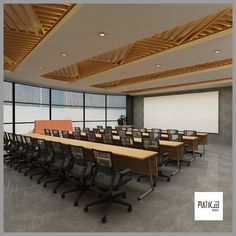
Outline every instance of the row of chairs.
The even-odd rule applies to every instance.
[[[69,193],[79,191],[79,194],[74,203],[76,207],[79,200],[84,193],[88,191],[92,191],[99,195],[100,199],[94,202],[88,204],[84,207],[84,211],[87,212],[90,206],[102,204],[106,204],[105,213],[101,220],[104,224],[107,220],[107,216],[113,202],[114,203],[127,206],[128,211],[132,212],[132,205],[121,199],[126,197],[126,192],[120,192],[116,193],[122,186],[129,182],[132,178],[130,169],[120,170],[116,168],[113,155],[111,152],[107,152],[95,150],[91,153],[87,153],[82,146],[65,145],[59,142],[51,142],[18,134],[6,133],[4,131],[4,149],[5,153],[4,158],[4,163],[9,166],[21,172],[25,169],[24,176],[30,175],[31,180],[34,176],[41,175],[37,180],[38,185],[45,178],[55,177],[48,180],[42,185],[46,188],[49,183],[58,183],[54,186],[53,193],[56,193],[59,187],[67,181],[73,182],[75,186],[73,188],[63,192],[60,197],[64,198]]]

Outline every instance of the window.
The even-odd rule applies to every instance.
[[[51,119],[57,120],[66,119],[72,120],[73,127],[78,126],[82,128],[85,127],[94,128],[99,125],[104,127],[107,126],[117,126],[117,120],[120,115],[126,115],[126,96],[95,94],[67,91],[44,88],[8,82],[4,82],[4,131],[11,132],[15,131],[17,133],[26,133],[33,130],[35,120],[49,120],[51,115]],[[13,101],[12,93],[15,89],[15,101]],[[13,120],[13,111],[15,111],[15,115]],[[50,91],[51,93],[51,105],[50,102]]]
[[[34,126],[34,121],[37,120],[48,120],[49,118],[49,89],[25,85],[17,84],[15,86],[15,132],[18,133],[26,133],[33,130]]]

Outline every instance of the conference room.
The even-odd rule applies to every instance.
[[[3,96],[3,122],[4,222],[4,232],[232,232],[232,8],[232,4],[116,4],[44,3],[3,3],[4,20],[3,44],[4,80],[1,87]],[[215,201],[214,209],[203,209],[202,201]]]

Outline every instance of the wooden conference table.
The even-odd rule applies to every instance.
[[[157,152],[125,147],[118,146],[99,143],[85,141],[58,137],[44,135],[33,133],[27,133],[26,136],[28,136],[49,141],[58,142],[65,144],[69,144],[73,145],[80,146],[91,152],[93,148],[94,149],[104,151],[108,151],[112,152],[115,158],[115,163],[118,168],[130,168],[135,172],[148,175],[150,180],[150,188],[138,197],[138,201],[142,199],[154,190],[154,185],[153,176],[158,176],[158,169],[156,160]]]
[[[160,154],[167,152],[168,152],[168,157],[169,159],[173,159],[177,161],[177,168],[171,173],[171,177],[172,176],[176,174],[180,171],[180,161],[183,160],[184,160],[184,146],[183,148],[184,143],[182,142],[178,142],[165,140],[161,140],[159,141],[160,145]],[[136,148],[135,150],[140,150],[141,147],[142,149],[142,138],[136,138],[135,136],[134,140]],[[112,135],[114,144],[117,145],[121,145],[120,140],[120,136],[116,135]],[[101,134],[95,134],[95,135],[99,142],[101,142],[102,136]],[[82,138],[86,139],[87,134],[83,132],[79,133],[81,134]]]

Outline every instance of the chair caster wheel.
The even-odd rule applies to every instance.
[[[202,157],[202,154],[200,154],[200,157]]]
[[[187,166],[190,166],[190,163],[188,163]]]
[[[122,196],[123,200],[124,199],[127,197],[125,192]]]
[[[10,165],[10,169],[12,166],[13,165]]]
[[[37,180],[37,184],[40,184],[40,180]]]
[[[65,198],[65,194],[63,192],[61,195],[62,200],[63,199]]]
[[[17,170],[17,167],[15,167],[14,170]]]
[[[74,203],[75,208],[76,207],[78,206],[78,202],[76,200]],[[87,207],[87,211],[83,210],[86,212],[88,211],[88,209]]]
[[[170,178],[171,177],[167,178],[167,182],[170,182]]]
[[[84,210],[84,212],[88,212],[88,207],[85,207]]]
[[[130,206],[127,208],[128,212],[131,212],[132,210],[132,206]]]
[[[140,182],[140,179],[137,179],[137,182]]]
[[[24,176],[27,176],[27,173],[24,173]]]
[[[101,219],[102,223],[106,223],[107,221],[107,217],[105,216]]]
[[[43,187],[46,188],[47,186],[47,184],[44,184]]]
[[[30,179],[33,179],[33,176],[30,176]]]
[[[58,192],[57,191],[55,188],[53,191],[54,194]]]
[[[19,168],[18,172],[21,173],[21,170]]]

